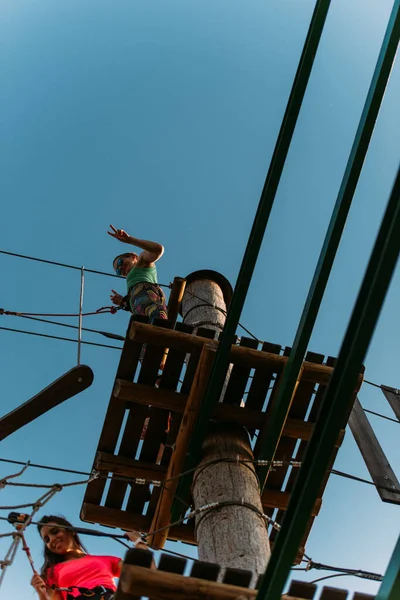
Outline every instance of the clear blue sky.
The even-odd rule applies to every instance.
[[[102,270],[111,270],[111,260],[122,247],[105,233],[110,222],[136,236],[163,242],[166,250],[158,269],[162,284],[202,267],[221,271],[234,285],[314,5],[311,0],[167,0],[163,1],[113,0],[2,0],[0,24],[0,185],[2,204],[1,249]],[[261,339],[291,345],[339,186],[392,5],[392,0],[334,0],[241,321]],[[395,64],[338,256],[309,349],[329,355],[337,354],[400,159],[400,65]],[[399,508],[381,502],[374,488],[332,476],[306,549],[315,561],[384,573],[399,530]],[[95,371],[93,387],[1,442],[0,457],[90,470],[118,362],[118,351],[84,346],[82,359]],[[0,331],[2,412],[7,413],[76,364],[76,345]],[[2,282],[0,305],[9,310],[52,313],[77,311],[80,273],[0,255]],[[396,272],[366,362],[366,379],[398,387],[400,278]],[[21,551],[14,566],[7,573],[1,597],[20,600],[32,597],[29,564]],[[372,423],[394,469],[400,472],[399,425],[371,417]],[[109,293],[116,280],[87,274],[83,309],[90,311],[109,303]],[[78,523],[83,487],[64,491],[45,508]],[[336,468],[364,477],[369,476],[349,431],[336,462]],[[85,318],[85,326],[125,333],[128,314]],[[70,331],[3,315],[1,325],[69,337]],[[364,385],[359,396],[365,407],[393,416],[380,390]],[[38,491],[9,488],[1,491],[1,506],[36,500]],[[22,481],[41,483],[72,481],[73,477],[30,469]],[[87,540],[90,552],[121,555],[119,544],[96,538]],[[371,592],[377,589],[376,583],[344,577],[329,584]],[[33,528],[27,534],[36,564],[40,564],[40,543]],[[13,472],[13,466],[0,463],[0,477]],[[0,540],[0,557],[4,557],[9,541]],[[310,581],[321,572],[313,571],[303,576]],[[84,339],[105,342],[102,338],[86,335]]]

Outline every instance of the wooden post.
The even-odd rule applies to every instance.
[[[186,284],[186,280],[179,277],[175,277],[172,286],[168,304],[168,318],[174,325],[176,321],[182,300]]]
[[[265,519],[261,516],[263,511],[258,482],[252,462],[242,463],[240,459],[252,461],[253,455],[246,429],[240,425],[229,423],[213,423],[203,444],[201,461],[194,475],[192,490],[194,506],[197,510],[211,503],[218,502],[221,506],[211,508],[199,513],[196,519],[196,535],[200,559],[227,567],[246,569],[258,574],[264,572],[270,555],[270,549]],[[182,313],[184,322],[197,327],[204,327],[220,332],[224,325],[229,297],[230,285],[220,274],[210,271],[204,271],[191,274],[187,278],[186,290],[182,302]],[[232,463],[225,460],[238,457],[239,461]]]

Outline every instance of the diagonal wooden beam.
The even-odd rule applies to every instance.
[[[166,476],[166,485],[162,487],[150,531],[156,531],[149,539],[150,545],[156,548],[162,548],[167,538],[171,516],[170,512],[179,480],[178,476],[182,471],[189,445],[203,400],[216,351],[214,347],[206,343],[203,347],[188,399],[186,403],[180,427],[175,444],[175,449],[170,460]]]
[[[396,477],[380,444],[357,397],[356,399],[349,420],[349,426],[364,460],[372,479],[376,486],[377,491],[382,501],[395,504],[400,504],[400,492],[394,490],[400,490],[400,484]],[[383,486],[386,488],[392,487],[394,491],[380,488],[379,486]]]
[[[77,365],[32,398],[9,413],[0,418],[0,440],[4,439],[19,429],[65,401],[89,387],[93,381],[93,373],[89,366],[83,365]]]

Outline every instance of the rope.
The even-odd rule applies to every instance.
[[[2,571],[0,577],[0,587],[5,577],[6,568],[12,565],[15,558],[19,543],[25,530],[32,521],[33,517],[38,511],[42,507],[59,491],[61,486],[57,484],[54,489],[50,490],[40,497],[32,507],[33,509],[31,513],[23,524],[18,524],[18,531],[13,533],[13,541],[8,551],[4,560],[0,562],[0,566]]]
[[[78,326],[51,320],[21,315],[21,318],[23,318],[34,321],[41,322],[58,326],[75,329],[76,330],[80,328]],[[99,334],[109,338],[118,340],[125,341],[125,337],[117,334],[112,333],[99,330],[92,329],[90,328],[82,327],[82,331],[87,331],[87,332]]]
[[[95,311],[84,313],[79,314],[79,313],[34,313],[24,312],[8,311],[0,307],[0,315],[23,317],[72,317],[89,316],[108,313],[115,314],[121,308],[114,306],[105,306],[100,308]]]
[[[344,575],[348,575],[355,576],[374,581],[382,581],[383,577],[381,574],[374,573],[358,569],[340,568],[329,565],[313,562],[315,561],[310,560],[306,568],[308,570],[314,569],[318,570],[335,571],[339,572]],[[315,582],[309,582],[314,584]]]
[[[191,292],[186,289],[185,292],[186,293],[191,295],[202,301],[204,304],[222,312],[225,316],[227,315],[227,311],[221,308],[216,306],[212,303],[205,299],[192,292]],[[238,325],[245,331],[254,339],[260,343],[262,343],[262,341],[260,340],[250,331],[239,322],[238,321]],[[188,311],[183,319],[184,320],[189,312],[195,308],[197,308],[198,307],[193,307]]]
[[[14,474],[9,475],[4,478],[3,477],[0,481],[0,490],[4,488],[7,485],[11,485],[8,480],[14,478],[21,476],[26,470],[28,467],[30,463],[29,464],[29,460],[20,471]]]
[[[58,484],[58,483],[50,485],[34,484],[26,484],[25,483],[26,487],[43,488],[49,488],[49,490],[35,502],[28,503],[19,505],[9,506],[0,506],[0,510],[14,510],[24,508],[34,507],[38,506],[40,507],[43,505],[42,500],[46,498],[49,494],[53,495],[58,492],[63,490],[65,488],[89,483],[98,477],[98,474],[95,470],[88,479],[73,482],[62,484]]]
[[[78,343],[78,339],[68,338],[64,337],[45,334],[12,328],[4,327],[0,327],[0,330],[8,331],[13,332],[46,338],[50,339],[54,339],[62,341],[66,341],[74,343]],[[120,351],[123,349],[120,347],[104,344],[97,343],[93,342],[83,341],[80,343],[97,347],[116,349]]]
[[[372,481],[362,478],[340,471],[331,468],[330,473],[338,476],[359,482],[374,486],[378,489],[382,489],[396,493],[400,493],[400,489],[394,488],[387,486],[377,485]],[[76,470],[34,463],[29,462],[29,467],[41,469],[86,476],[90,477],[90,473]],[[195,467],[172,477],[160,482],[161,485],[180,478],[195,471],[197,467]],[[127,477],[111,475],[104,477],[100,472],[99,478],[113,479],[128,482],[135,481],[132,479]],[[291,466],[293,467],[301,465],[296,461],[273,461],[278,463],[281,466]],[[0,458],[0,461],[8,464],[22,465],[26,465],[26,462],[18,461],[10,459]],[[224,459],[228,462],[237,462],[237,460],[232,458],[233,459]],[[249,461],[250,462],[257,463],[258,461]],[[214,461],[207,461],[211,464]],[[217,461],[221,459],[213,459]],[[154,480],[151,481],[154,485]],[[150,483],[150,480],[145,482]]]
[[[21,515],[23,518],[22,522],[18,522],[18,514],[17,521],[13,521],[16,525],[17,531],[13,533],[13,541],[8,551],[4,560],[0,562],[0,567],[2,571],[0,578],[0,586],[4,579],[6,568],[12,565],[15,558],[19,543],[23,541],[23,547],[34,573],[36,572],[32,558],[24,536],[24,531],[33,521],[34,516],[48,501],[52,499],[55,494],[61,491],[66,487],[70,487],[84,483],[88,483],[97,477],[97,472],[93,472],[89,478],[83,481],[78,481],[65,484],[55,484],[33,503],[9,507],[0,507],[0,509],[11,509],[32,507],[32,512],[28,515]],[[10,522],[10,514],[7,520]]]
[[[364,412],[369,413],[384,419],[390,421],[400,424],[400,421],[397,419],[391,418],[376,412],[363,408]]]
[[[77,270],[81,271],[81,267],[64,263],[39,258],[10,252],[2,250],[0,250],[0,254],[11,256],[34,261],[70,269]],[[122,277],[115,274],[92,269],[85,268],[86,272],[105,276],[109,277],[113,277],[119,279],[123,279]],[[171,287],[171,284],[158,284],[159,286],[169,288]]]

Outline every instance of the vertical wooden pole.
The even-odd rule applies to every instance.
[[[203,444],[202,458],[194,476],[192,491],[195,509],[199,509],[211,503],[217,502],[221,505],[198,513],[196,520],[196,534],[200,559],[209,562],[214,562],[223,566],[250,570],[257,575],[264,572],[270,555],[270,548],[266,524],[262,516],[263,512],[257,476],[251,462],[240,462],[254,460],[248,434],[245,428],[239,425],[213,422]],[[229,300],[229,283],[218,273],[204,271],[189,275],[185,292],[182,302],[182,313],[184,322],[199,327],[209,328],[219,333],[224,326],[227,308],[225,300]]]

